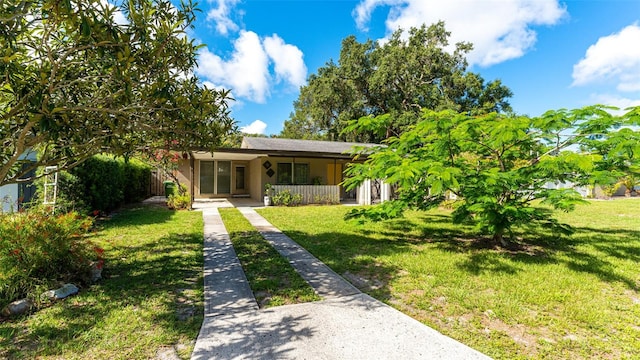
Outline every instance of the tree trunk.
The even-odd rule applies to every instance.
[[[495,233],[494,234],[492,239],[493,241],[496,245],[500,245],[502,247],[507,247],[509,246],[509,242],[505,239],[504,234],[504,230],[500,230]]]

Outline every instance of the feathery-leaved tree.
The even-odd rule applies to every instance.
[[[351,190],[368,179],[381,179],[397,187],[397,199],[372,207],[357,209],[350,212],[349,217],[363,217],[371,219],[382,219],[400,216],[407,209],[429,209],[442,204],[447,194],[455,195],[453,218],[455,222],[473,222],[483,231],[491,235],[496,243],[504,245],[508,243],[507,237],[516,226],[542,224],[563,232],[572,230],[555,220],[549,207],[535,206],[536,201],[564,211],[572,210],[576,203],[583,201],[580,194],[572,188],[552,188],[549,183],[564,183],[578,185],[592,184],[596,181],[611,181],[612,175],[638,165],[640,161],[640,132],[631,126],[638,125],[640,108],[633,109],[623,116],[612,116],[606,107],[590,106],[583,109],[551,111],[535,118],[494,113],[475,115],[448,110],[440,111],[423,111],[420,122],[410,126],[399,136],[390,138],[374,149],[360,149],[369,153],[366,162],[352,164],[346,171],[347,178],[344,183]],[[387,126],[390,114],[376,117],[364,117],[351,123],[346,131],[372,132]]]

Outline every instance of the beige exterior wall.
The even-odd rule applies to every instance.
[[[299,158],[283,157],[271,157],[263,159],[262,163],[267,160],[272,164],[272,168],[277,172],[277,164],[280,163],[303,164],[309,164],[309,175],[308,184],[314,184],[314,179],[319,179],[321,185],[338,185],[342,180],[342,172],[345,166],[348,161],[340,159]],[[270,178],[266,174],[267,170],[263,168],[262,173],[264,179],[265,177],[264,183],[269,182],[276,185],[277,177],[277,173]],[[332,171],[332,169],[337,169],[337,171]]]
[[[277,181],[277,163],[309,164],[309,173],[308,184],[314,184],[314,179],[318,179],[321,185],[338,185],[343,179],[343,172],[348,161],[341,159],[302,158],[282,157],[260,157],[252,160],[231,160],[231,194],[201,194],[200,173],[201,161],[215,161],[194,159],[193,180],[191,177],[190,160],[182,160],[179,164],[179,176],[180,182],[190,187],[193,183],[194,199],[219,198],[229,197],[235,195],[247,195],[258,202],[263,200],[265,185],[269,183],[275,185]],[[244,185],[245,189],[238,188],[236,184],[236,169],[240,167],[244,168],[245,181]],[[264,165],[268,160],[274,173],[271,178],[267,174],[268,169]]]
[[[249,166],[249,170],[252,175],[249,179],[249,187],[251,198],[258,201],[262,201],[264,193],[264,184],[263,179],[268,176],[264,175],[262,170],[266,171],[262,165],[264,161],[264,158],[256,158],[258,159],[251,160]]]
[[[183,159],[178,162],[178,168],[176,176],[181,185],[187,186],[187,192],[191,187],[191,176],[190,159]]]

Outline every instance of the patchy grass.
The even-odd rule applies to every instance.
[[[201,212],[176,212],[157,207],[138,206],[121,212],[102,224],[103,228],[92,237],[92,241],[104,248],[105,264],[102,281],[90,287],[82,289],[78,295],[70,297],[36,313],[0,323],[0,358],[85,359],[154,359],[159,352],[173,347],[181,358],[189,358],[203,318],[203,281],[202,277],[203,255],[203,228]]]
[[[269,307],[320,300],[320,298],[309,285],[274,248],[270,245],[238,210],[234,208],[220,208],[220,214],[230,235],[231,240],[258,303],[262,307]]]
[[[258,211],[265,217],[312,253],[366,292],[445,334],[498,359],[562,358],[581,359],[599,358],[604,359],[638,358],[640,343],[640,198],[610,201],[595,201],[577,208],[573,213],[557,213],[559,219],[576,227],[576,233],[569,237],[557,237],[543,229],[521,230],[519,245],[509,249],[494,248],[480,238],[470,227],[451,225],[448,211],[409,212],[406,218],[360,225],[342,218],[349,208],[338,206],[329,207],[267,208]]]

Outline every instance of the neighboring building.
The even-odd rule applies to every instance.
[[[193,200],[213,198],[246,197],[259,201],[263,199],[266,184],[273,184],[275,192],[287,189],[294,193],[303,193],[305,203],[317,202],[327,198],[356,201],[360,204],[371,204],[371,183],[364,184],[358,191],[346,192],[340,184],[343,179],[343,172],[352,159],[351,152],[354,146],[371,147],[377,144],[372,144],[269,138],[245,137],[240,149],[219,149],[212,152],[202,151],[192,151],[179,165],[179,181],[190,189]],[[382,190],[383,200],[388,199],[388,186],[384,185]]]
[[[26,203],[30,202],[35,192],[35,185],[28,181],[27,183],[11,184],[0,186],[0,206],[1,212],[8,212],[21,209]],[[19,159],[21,160],[36,161],[36,153],[32,151],[28,151]],[[27,174],[27,176],[31,176],[34,174]]]

